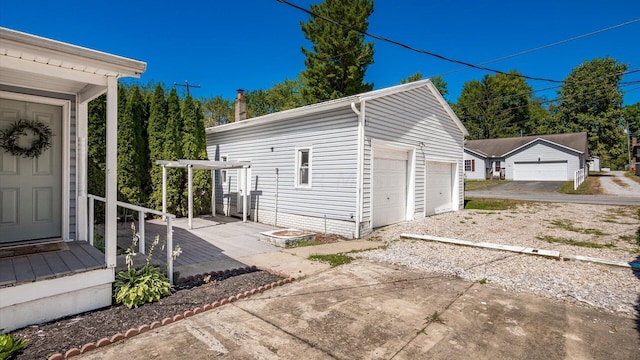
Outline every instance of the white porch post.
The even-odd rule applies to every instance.
[[[249,193],[250,189],[249,190],[250,179],[248,179],[248,167],[244,166],[242,170],[244,173],[244,181],[243,188],[244,186],[243,197],[243,222],[246,223],[247,219],[247,193]]]
[[[212,188],[211,199],[211,213],[212,217],[215,217],[215,199],[216,201],[215,194],[215,170],[211,170],[211,184]]]
[[[106,202],[105,207],[105,258],[107,267],[116,268],[117,232],[117,111],[118,113],[117,86],[118,82],[116,77],[107,77],[107,90],[106,97],[107,101],[106,114],[106,164],[105,195]]]
[[[76,240],[88,241],[87,206],[87,175],[88,171],[87,164],[88,153],[87,146],[88,107],[88,103],[84,101],[78,103],[76,117],[76,132],[77,138],[76,159],[77,173],[76,186],[77,195],[76,214]]]
[[[192,229],[193,207],[193,195],[192,182],[193,178],[192,165],[187,165],[188,171],[188,223],[189,229]]]
[[[162,165],[162,212],[165,213],[167,212],[167,170],[165,165]],[[162,220],[166,220],[166,216],[164,215],[163,214],[162,219]]]

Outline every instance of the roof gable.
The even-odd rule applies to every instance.
[[[579,153],[588,153],[587,142],[587,132],[581,132],[579,133],[541,135],[493,139],[477,140],[470,140],[465,143],[465,148],[481,154],[485,154],[489,157],[502,157],[537,141],[543,141],[563,147]]]
[[[254,126],[263,123],[289,119],[322,112],[344,107],[349,107],[353,103],[358,103],[412,90],[421,87],[426,87],[433,94],[450,117],[466,136],[468,134],[467,130],[429,79],[413,82],[376,90],[360,94],[323,102],[283,111],[249,119],[208,128],[206,130],[207,134],[221,132],[248,126]]]

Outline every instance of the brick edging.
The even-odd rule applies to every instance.
[[[178,279],[178,283],[208,276],[225,275],[243,273],[250,271],[265,271],[284,278],[284,279],[246,291],[219,301],[189,310],[183,312],[172,317],[168,317],[160,321],[155,321],[150,324],[146,324],[142,325],[137,328],[131,328],[123,333],[117,333],[109,338],[103,338],[94,343],[87,343],[79,348],[74,348],[67,350],[64,354],[58,353],[51,355],[47,360],[64,360],[117,342],[146,332],[190,317],[195,315],[236,301],[264,291],[270,289],[290,283],[296,279],[286,274],[270,269],[253,266],[248,267],[223,270]]]

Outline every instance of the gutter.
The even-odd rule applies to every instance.
[[[360,239],[360,226],[362,218],[363,194],[363,185],[364,141],[364,120],[365,102],[361,100],[360,103],[360,110],[357,109],[355,102],[351,102],[351,109],[358,117],[358,135],[357,168],[356,191],[356,207],[355,222],[356,226],[355,231],[355,238]]]

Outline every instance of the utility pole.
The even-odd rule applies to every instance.
[[[199,85],[190,85],[188,82],[188,80],[185,80],[185,84],[179,84],[175,82],[174,81],[174,86],[181,86],[186,87],[187,96],[191,95],[190,94],[189,88],[201,88],[201,86]]]

